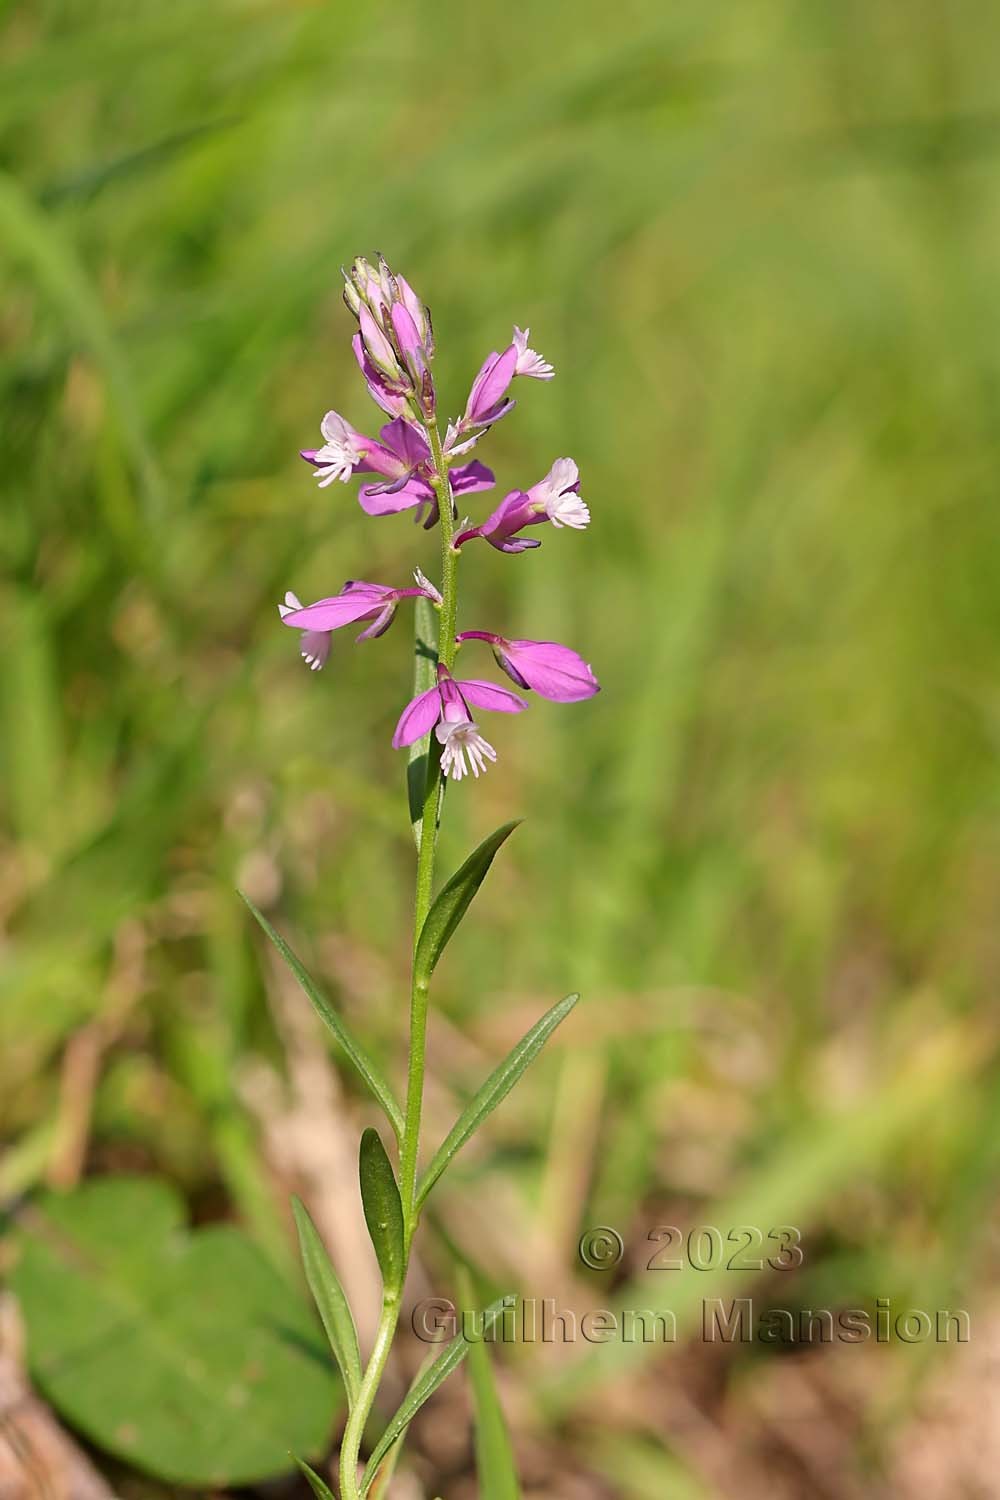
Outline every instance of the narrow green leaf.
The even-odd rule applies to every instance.
[[[400,1195],[391,1163],[377,1131],[369,1127],[362,1134],[359,1159],[359,1175],[365,1218],[381,1271],[386,1292],[397,1295],[401,1289],[405,1271],[404,1224]]]
[[[457,928],[490,867],[497,851],[522,820],[515,820],[501,826],[483,841],[439,892],[422,927],[415,956],[414,973],[416,983],[426,985],[445,947]]]
[[[332,1491],[324,1481],[307,1463],[296,1456],[292,1455],[294,1461],[315,1495],[317,1500],[335,1500]]]
[[[293,951],[246,894],[241,891],[240,895],[262,929],[290,969],[317,1013],[336,1038],[359,1074],[383,1109],[398,1139],[403,1136],[403,1115],[390,1087],[375,1062],[350,1032],[318,988]]]
[[[470,1351],[471,1343],[462,1330],[437,1359],[418,1374],[406,1396],[377,1443],[367,1465],[361,1487],[363,1496],[367,1494],[375,1478],[382,1460],[422,1406],[444,1381],[461,1363]],[[482,1312],[482,1336],[486,1336],[501,1316],[505,1308],[514,1305],[509,1295],[494,1302]]]
[[[345,1295],[325,1247],[307,1210],[298,1198],[293,1197],[292,1205],[306,1278],[333,1352],[340,1368],[351,1407],[355,1404],[361,1381],[361,1362],[355,1324]]]
[[[516,1045],[487,1079],[466,1107],[433,1157],[418,1186],[416,1200],[418,1208],[453,1158],[492,1110],[504,1099],[542,1048],[550,1035],[574,1007],[580,996],[573,992],[555,1004]]]
[[[497,1392],[490,1353],[485,1343],[480,1341],[472,1344],[469,1353],[469,1372],[473,1398],[476,1461],[479,1484],[479,1500],[522,1500],[514,1456],[504,1416]],[[462,1281],[467,1286],[470,1278],[463,1276]]]
[[[434,606],[429,599],[421,596],[415,600],[414,621],[414,660],[413,697],[417,696],[431,688],[436,680],[436,641],[437,631]],[[429,732],[410,746],[407,769],[407,786],[411,823],[416,846],[420,848],[430,746]]]

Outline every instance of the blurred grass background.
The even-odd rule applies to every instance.
[[[1000,403],[999,22],[976,4],[883,0],[635,3],[402,4],[12,0],[0,6],[2,649],[0,1184],[4,1198],[121,1167],[163,1173],[184,1187],[196,1217],[240,1216],[278,1259],[290,1260],[283,1165],[265,1145],[287,1049],[270,970],[233,888],[248,887],[394,1069],[401,1064],[412,862],[400,760],[388,740],[409,683],[408,623],[357,651],[339,640],[320,679],[303,669],[274,607],[286,588],[317,598],[350,577],[402,581],[417,561],[433,571],[437,541],[400,520],[367,521],[346,486],[318,492],[297,455],[333,405],[364,431],[376,420],[353,369],[338,266],[381,249],[433,307],[445,414],[458,413],[478,362],[520,322],[557,370],[482,447],[504,493],[573,454],[595,521],[515,560],[482,549],[463,566],[462,626],[568,640],[593,661],[605,687],[599,699],[497,726],[498,767],[448,798],[443,866],[508,815],[527,818],[441,974],[429,1121],[445,1128],[463,1091],[556,994],[579,987],[587,997],[565,1035],[450,1178],[438,1226],[489,1278],[606,1303],[610,1277],[577,1275],[575,1240],[588,1223],[612,1223],[626,1236],[631,1306],[738,1293],[732,1274],[649,1284],[645,1235],[658,1223],[800,1223],[807,1255],[780,1305],[971,1304],[989,1319],[1000,1093],[995,1009],[1000,593],[995,501]],[[957,1432],[926,1438],[927,1391],[972,1369],[968,1349],[704,1350],[667,1351],[517,1350],[502,1371],[529,1493],[571,1497],[757,1494],[781,1495],[934,1494],[934,1461]],[[466,1439],[430,1425],[414,1449],[427,1494],[468,1495]],[[346,1075],[335,1103],[351,1141],[368,1110]],[[449,1260],[432,1234],[424,1247],[429,1285],[448,1286]]]

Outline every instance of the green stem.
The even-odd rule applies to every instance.
[[[426,984],[419,985],[414,974],[411,991],[410,1042],[404,1133],[401,1150],[400,1185],[408,1250],[416,1224],[417,1213],[415,1201],[418,1150],[424,1080],[428,992]],[[448,468],[436,422],[426,424],[435,474],[433,481],[438,503],[441,544],[441,603],[438,643],[438,661],[450,668],[454,662],[457,613],[457,554],[452,547],[455,525]],[[414,952],[432,900],[438,817],[442,792],[439,749],[432,734],[428,742],[427,777],[416,876],[414,928]]]
[[[391,1349],[399,1313],[399,1298],[384,1299],[372,1353],[360,1386],[357,1399],[346,1426],[340,1450],[340,1488],[341,1500],[360,1500],[357,1472],[360,1450],[365,1428]]]
[[[416,1201],[416,1176],[425,1066],[426,1031],[429,994],[427,984],[418,982],[414,973],[411,989],[410,1040],[405,1118],[400,1154],[400,1190],[405,1226],[405,1253],[407,1260],[419,1213]],[[342,1439],[340,1462],[341,1500],[360,1500],[357,1467],[364,1431],[389,1355],[399,1315],[399,1297],[385,1298],[373,1349]],[[457,612],[457,554],[451,547],[455,526],[447,463],[435,420],[426,424],[435,472],[433,482],[439,506],[442,573],[438,660],[450,668],[454,661]],[[416,875],[414,930],[414,952],[431,903],[442,782],[438,744],[431,734],[428,743],[427,774]]]

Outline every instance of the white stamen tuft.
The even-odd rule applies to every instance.
[[[476,724],[472,720],[463,720],[453,723],[439,722],[435,732],[437,738],[442,745],[441,765],[442,773],[459,782],[470,770],[475,779],[486,770],[486,761],[495,762],[497,757],[494,749],[481,735]]]
[[[558,528],[565,527],[576,529],[584,529],[590,524],[590,510],[579,495],[572,491],[555,497],[547,503],[546,512],[552,524]]]
[[[326,413],[321,424],[321,432],[326,442],[314,455],[314,475],[319,481],[320,487],[326,487],[334,481],[346,482],[352,475],[357,464],[363,460],[366,451],[362,437],[337,413],[332,411]]]
[[[530,335],[530,327],[522,330],[515,325],[513,332],[513,342],[517,352],[517,360],[515,370],[516,375],[545,380],[553,379],[555,373],[553,366],[534,350],[528,347],[527,342]]]

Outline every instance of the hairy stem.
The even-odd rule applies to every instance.
[[[372,1353],[363,1377],[356,1402],[346,1426],[341,1446],[339,1467],[341,1500],[360,1500],[357,1472],[361,1444],[365,1428],[385,1367],[394,1337],[399,1311],[399,1298],[384,1299]]]
[[[408,1250],[416,1224],[415,1189],[424,1077],[428,993],[426,985],[418,984],[415,974],[411,988],[410,1045],[404,1132],[401,1151],[400,1187]],[[435,473],[433,481],[438,503],[441,544],[441,604],[438,643],[438,661],[450,668],[454,661],[457,612],[457,554],[451,546],[455,525],[448,467],[435,419],[426,424]],[[414,953],[431,903],[439,810],[442,791],[439,749],[433,735],[429,736],[427,774],[420,847],[417,860],[414,927]]]

